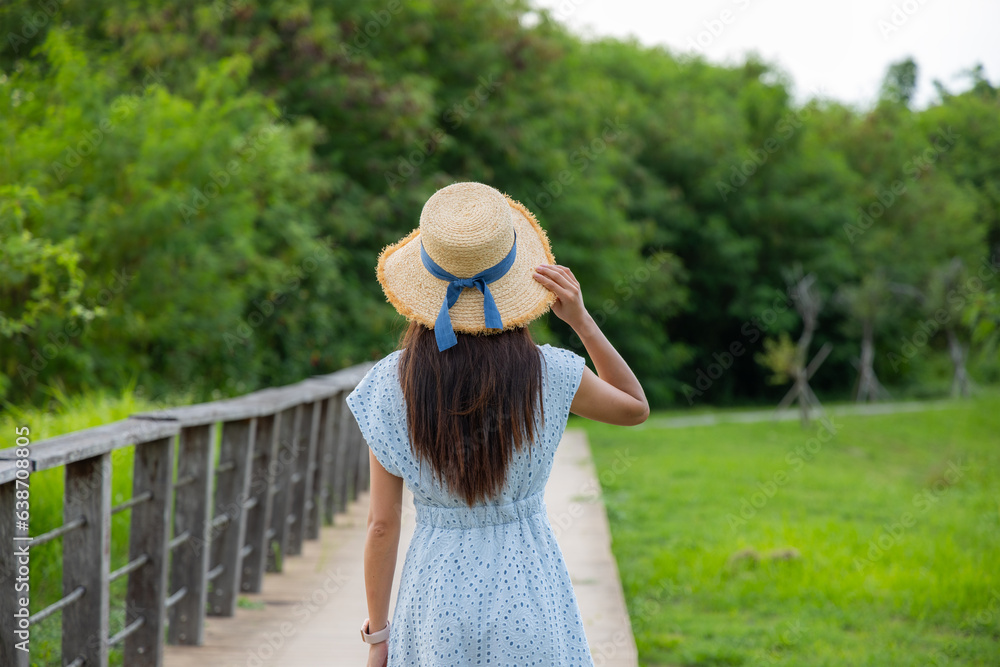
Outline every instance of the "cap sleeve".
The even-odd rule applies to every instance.
[[[398,453],[395,449],[395,444],[399,439],[398,429],[400,401],[396,368],[399,352],[395,352],[376,363],[347,397],[346,401],[359,426],[365,440],[383,468],[394,476],[402,477]]]
[[[558,423],[564,428],[568,418],[571,404],[580,385],[585,366],[585,359],[571,350],[545,345],[540,346],[545,360],[545,372],[547,380],[547,387],[548,399],[546,407],[546,420],[551,413]]]

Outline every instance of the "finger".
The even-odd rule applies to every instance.
[[[579,283],[575,277],[571,269],[565,266],[561,265],[556,265],[557,268],[566,276],[569,281],[579,287]]]
[[[561,286],[565,288],[570,287],[570,283],[562,272],[561,272],[553,265],[541,265],[538,269],[541,273]]]
[[[572,298],[573,284],[563,274],[558,271],[552,269],[541,275],[543,275],[557,285],[561,291],[560,297],[567,298]]]
[[[568,299],[567,289],[545,274],[537,273],[534,276],[535,280],[551,291],[555,293],[560,299],[564,300]]]
[[[578,288],[579,286],[571,270],[567,267],[560,265],[553,265],[553,270],[558,272],[564,282],[568,286],[574,286]]]
[[[548,267],[539,267],[534,274],[535,279],[547,287],[557,287],[562,288],[558,280],[559,276]]]
[[[571,296],[580,291],[580,286],[571,272],[567,267],[559,265],[555,265],[552,267],[554,273],[558,276],[556,279],[567,291],[572,293]]]

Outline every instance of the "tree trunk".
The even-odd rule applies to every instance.
[[[811,403],[809,399],[808,380],[806,366],[806,358],[813,334],[815,325],[815,321],[806,321],[802,335],[798,342],[796,354],[794,372],[796,393],[799,407],[801,424],[803,428],[809,426],[809,414]]]
[[[970,379],[966,370],[967,349],[960,341],[953,328],[950,327],[946,329],[948,343],[949,355],[953,365],[954,371],[951,393],[951,397],[968,397],[970,394]]]
[[[800,422],[802,427],[805,428],[809,426],[809,411],[810,405],[807,398],[806,389],[807,384],[805,370],[802,366],[798,366],[795,370],[795,386],[796,400],[798,404],[800,413]]]
[[[869,319],[864,321],[861,345],[861,354],[859,368],[859,379],[856,402],[874,402],[877,398],[877,383],[873,366],[875,354],[874,341],[874,331],[873,322]]]

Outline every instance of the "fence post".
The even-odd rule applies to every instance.
[[[333,525],[337,511],[339,487],[338,482],[338,464],[337,459],[340,443],[341,404],[343,400],[343,392],[339,392],[328,398],[326,413],[326,445],[323,464],[325,469],[327,493],[324,502],[325,524]]]
[[[288,554],[289,514],[291,505],[293,478],[296,462],[296,436],[300,428],[302,405],[284,409],[280,420],[277,465],[278,472],[275,484],[270,530],[272,540],[277,546],[277,554],[269,541],[267,553],[267,571],[282,572],[284,559]]]
[[[16,499],[16,480],[12,479],[8,482],[0,482],[0,561],[0,630],[3,634],[3,638],[0,642],[0,665],[15,667],[29,667],[29,651],[19,650],[16,645],[20,640],[15,633],[19,628],[18,618],[14,615],[18,610],[18,598],[28,596],[15,590],[18,566],[16,550],[27,549],[29,541],[15,542],[14,535],[26,535],[26,531],[16,529],[15,517]],[[0,466],[8,465],[8,462],[0,462]],[[28,618],[23,618],[25,625]]]
[[[273,489],[277,472],[278,434],[280,427],[281,413],[257,417],[253,460],[249,488],[250,500],[255,502],[254,506],[248,510],[246,526],[246,545],[248,552],[244,557],[242,565],[241,588],[244,592],[260,592],[268,559],[270,539],[268,532],[270,524],[273,505]]]
[[[326,516],[327,499],[329,495],[329,482],[331,442],[330,435],[330,409],[332,398],[328,397],[316,402],[318,417],[318,430],[316,438],[316,449],[312,465],[313,470],[312,481],[312,503],[307,514],[306,531],[306,539],[319,539],[322,525],[332,523]]]
[[[337,483],[337,512],[346,512],[348,501],[350,478],[349,474],[350,456],[350,422],[353,418],[346,401],[346,391],[340,401],[340,410],[341,416],[338,430],[335,478]]]
[[[83,595],[62,610],[62,654],[64,663],[70,663],[80,656],[88,666],[105,667],[108,663],[110,548],[111,474],[111,460],[109,452],[67,464],[65,470],[64,523],[68,523],[83,515],[85,524],[63,535],[63,594],[68,595],[81,586],[84,590]]]
[[[213,446],[214,424],[182,427],[178,451],[177,479],[175,483],[174,541],[187,534],[187,539],[178,544],[172,553],[171,572],[171,595],[184,588],[186,592],[170,609],[168,641],[173,644],[199,645],[203,643],[205,609],[207,596],[207,573],[210,548],[209,535],[211,504],[211,483],[213,476]]]
[[[250,463],[253,456],[256,425],[256,419],[251,418],[225,422],[223,426],[220,456],[220,469],[216,474],[215,505],[216,518],[212,522],[223,521],[219,528],[212,531],[214,539],[212,539],[214,563],[223,568],[212,582],[209,613],[213,615],[231,616],[235,613],[242,563],[242,551],[246,530],[246,516],[245,505],[249,498],[249,485]]]
[[[300,405],[300,425],[296,439],[296,472],[297,482],[293,488],[290,510],[296,519],[289,526],[288,555],[300,555],[307,530],[307,517],[313,505],[313,462],[317,446],[318,422],[320,416],[319,403],[314,400]]]
[[[130,667],[160,667],[163,659],[163,638],[166,625],[166,610],[165,601],[168,594],[168,574],[170,522],[174,460],[174,435],[134,446],[133,499],[149,491],[151,498],[131,508],[129,543],[129,561],[145,555],[148,560],[144,565],[129,574],[126,601],[126,626],[141,616],[145,620],[140,628],[124,640],[124,664]]]

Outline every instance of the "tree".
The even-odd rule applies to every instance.
[[[969,351],[969,345],[963,334],[962,319],[962,309],[958,308],[954,299],[968,276],[961,260],[954,257],[949,263],[932,268],[929,274],[922,305],[927,322],[938,323],[945,332],[949,357],[953,368],[951,391],[952,397],[965,397],[970,395],[973,384],[966,367]]]
[[[34,385],[14,386],[26,401],[58,378],[70,389],[119,384],[135,373],[152,393],[180,383],[193,392],[235,393],[382,356],[397,344],[400,322],[372,277],[377,252],[416,226],[423,203],[434,190],[458,179],[490,182],[529,206],[548,230],[557,259],[575,269],[602,324],[637,370],[651,400],[662,406],[720,358],[732,357],[706,401],[762,400],[767,370],[752,362],[761,341],[794,335],[799,324],[780,268],[799,263],[833,291],[882,270],[890,285],[924,285],[927,269],[957,256],[970,268],[1000,249],[1000,138],[996,90],[980,68],[970,71],[969,88],[919,112],[908,108],[917,74],[913,60],[898,63],[886,74],[886,97],[873,109],[860,111],[822,97],[797,105],[786,73],[757,57],[726,67],[615,39],[581,40],[543,11],[530,23],[520,20],[529,3],[446,0],[387,5],[371,0],[303,0],[289,3],[97,0],[59,5],[57,20],[33,0],[9,0],[0,6],[0,45],[1,183],[37,190],[39,204],[26,205],[23,226],[37,248],[73,248],[84,283],[78,300],[87,309],[105,308],[38,370]],[[813,388],[841,392],[850,369],[846,343],[866,338],[846,311],[825,310],[821,337],[836,348]],[[55,303],[37,309],[37,320],[0,363],[9,374],[77,319]],[[923,315],[915,301],[900,306],[870,333],[871,348],[890,354]],[[538,340],[583,350],[560,322],[550,317],[532,327]],[[888,383],[916,382],[911,366],[890,370],[878,355],[870,366]],[[62,299],[66,265],[51,266],[53,300]],[[12,278],[5,313],[27,314]],[[968,300],[990,307],[990,291]]]
[[[800,265],[789,276],[789,291],[796,309],[802,321],[802,330],[798,342],[793,345],[787,334],[783,333],[776,343],[772,338],[765,341],[765,353],[757,356],[758,362],[771,370],[773,374],[771,381],[777,384],[792,380],[793,386],[779,404],[777,410],[797,402],[800,410],[800,422],[804,429],[809,423],[811,408],[821,408],[821,404],[809,385],[809,380],[831,351],[829,343],[823,346],[815,358],[807,363],[809,349],[816,331],[823,300],[816,287],[816,276],[812,274],[803,275]]]
[[[882,271],[863,277],[859,284],[844,286],[838,292],[837,299],[852,319],[860,328],[860,355],[857,361],[858,377],[855,387],[854,395],[856,402],[871,402],[888,397],[888,393],[878,380],[874,367],[876,352],[875,338],[882,325],[892,317],[892,311],[889,306],[892,296],[889,284]]]
[[[30,288],[30,276],[42,276],[22,312],[19,343],[3,358],[4,372],[18,402],[42,396],[44,386],[60,377],[70,391],[89,385],[114,385],[136,375],[152,389],[183,385],[194,390],[255,385],[275,362],[257,351],[262,347],[273,355],[277,338],[307,358],[315,348],[287,321],[275,328],[281,301],[290,301],[320,277],[325,285],[335,284],[336,259],[322,244],[305,214],[316,189],[309,151],[316,129],[308,123],[292,126],[277,118],[274,106],[256,92],[246,90],[247,60],[236,56],[199,72],[194,100],[177,97],[158,84],[123,89],[113,69],[92,65],[73,32],[51,29],[41,50],[42,61],[30,61],[6,83],[20,94],[17,105],[7,96],[1,135],[6,146],[16,146],[4,162],[4,226],[21,227],[18,238],[28,272],[7,272],[0,294],[18,302]],[[336,305],[318,299],[311,307],[312,322],[336,332]]]
[[[909,57],[890,66],[883,81],[880,94],[880,99],[901,104],[908,107],[911,103],[916,89],[919,69],[917,64],[913,58]]]

